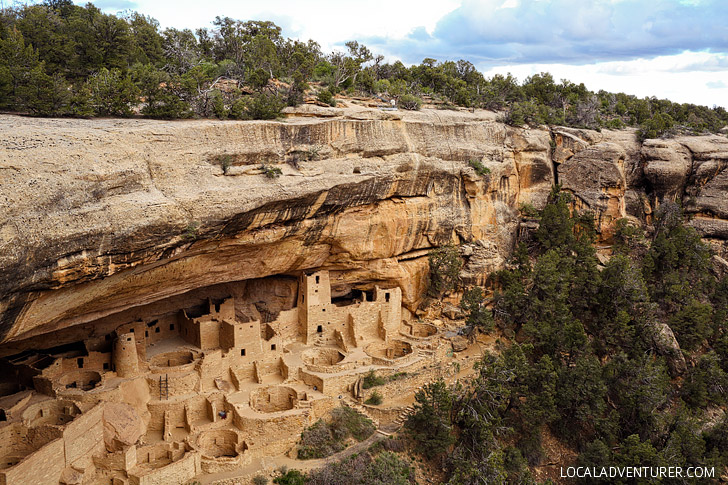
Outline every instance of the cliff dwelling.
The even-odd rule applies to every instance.
[[[537,230],[538,223],[520,212],[529,205],[540,211],[557,180],[579,206],[593,211],[599,239],[596,256],[601,266],[607,261],[617,219],[646,225],[668,193],[691,193],[689,223],[714,250],[713,264],[728,272],[727,140],[716,135],[638,142],[629,131],[510,127],[496,121],[492,113],[439,110],[394,113],[358,106],[338,108],[324,118],[319,107],[303,106],[284,121],[240,122],[125,120],[21,120],[32,128],[18,134],[12,118],[0,115],[0,128],[8,142],[3,200],[15,201],[0,225],[0,363],[0,485],[50,484],[83,485],[250,484],[260,472],[271,479],[279,468],[321,470],[326,459],[298,460],[302,433],[344,406],[370,418],[381,441],[399,432],[412,409],[416,392],[441,377],[450,384],[476,376],[475,363],[507,338],[498,332],[466,338],[459,289],[425,304],[431,254],[451,243],[463,265],[458,273],[463,288],[488,287],[487,277],[507,267],[515,246]],[[281,169],[283,175],[271,180],[248,161],[266,159]],[[291,153],[317,149],[321,158],[286,163]],[[368,449],[368,437],[338,453]],[[490,172],[478,175],[470,161],[480,160]],[[233,159],[227,171],[215,157],[228,154]]]
[[[42,351],[28,351],[1,360],[6,376],[15,376],[17,385],[3,384],[1,435],[5,438],[0,469],[0,484],[21,484],[34,469],[35,483],[94,483],[133,484],[183,483],[196,477],[240,470],[257,457],[282,454],[293,446],[302,430],[342,402],[361,408],[362,376],[372,371],[415,375],[432,365],[435,352],[446,352],[434,325],[417,323],[403,305],[400,287],[353,290],[333,298],[329,271],[317,271],[267,284],[273,285],[288,304],[245,301],[245,294],[231,295],[218,299],[209,298],[201,304],[116,324],[109,333]]]

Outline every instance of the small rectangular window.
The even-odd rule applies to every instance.
[[[155,333],[160,333],[160,328],[158,327],[155,328]]]
[[[130,330],[130,333],[134,333],[135,331],[134,327],[133,329],[132,327]]]
[[[388,293],[385,293],[385,301],[388,302],[390,301],[390,293],[386,292]]]
[[[83,358],[78,358],[77,360],[77,364],[78,368],[83,368],[84,363]]]
[[[271,344],[271,350],[275,351],[276,349],[276,344]]]
[[[323,331],[322,325],[318,325],[317,328],[317,332],[320,333]]]
[[[246,351],[245,349],[241,349],[241,356],[245,356],[246,355]]]
[[[145,337],[149,337],[149,332],[147,331],[145,331]]]
[[[317,274],[316,278],[315,276],[316,284],[319,284],[320,282],[320,278]]]
[[[103,363],[103,370],[108,370],[109,368],[109,364],[107,363]]]
[[[170,324],[169,328],[171,332],[172,331],[175,329],[175,325],[174,324]]]

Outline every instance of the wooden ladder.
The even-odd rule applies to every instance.
[[[164,399],[168,400],[169,396],[168,375],[169,374],[165,374],[164,379],[160,374],[159,381],[159,392],[160,400]]]

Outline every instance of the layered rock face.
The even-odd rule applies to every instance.
[[[206,288],[211,290],[248,281],[246,293],[254,294],[269,285],[274,295],[280,284],[264,278],[294,276],[304,270],[329,269],[334,293],[345,294],[353,288],[401,286],[404,305],[413,311],[420,303],[426,279],[428,250],[447,243],[469,244],[463,274],[470,283],[482,282],[487,273],[504,265],[518,233],[518,207],[525,202],[540,208],[555,181],[574,193],[578,207],[595,211],[604,240],[608,243],[614,219],[628,215],[648,224],[655,207],[664,199],[682,197],[696,227],[724,253],[728,231],[728,139],[718,136],[637,142],[632,131],[596,132],[563,128],[526,130],[498,124],[491,112],[471,113],[427,110],[415,113],[305,107],[293,110],[285,121],[255,122],[100,120],[35,120],[6,116],[0,118],[0,301],[0,354],[6,355],[31,346],[50,346],[94,335],[96,323],[132,317],[135,308],[161,312],[183,307],[185,296]],[[479,176],[467,161],[479,159],[491,172]],[[268,178],[261,169],[261,164],[282,169],[280,178]],[[52,332],[52,338],[35,338]]]

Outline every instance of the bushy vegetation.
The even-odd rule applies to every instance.
[[[481,176],[484,176],[490,174],[490,169],[484,166],[482,162],[476,159],[472,159],[469,161],[469,165],[474,168],[477,174]]]
[[[333,107],[337,106],[336,105],[336,101],[332,92],[328,89],[323,89],[318,93],[317,97],[318,101],[319,101]]]
[[[117,16],[103,13],[91,3],[79,7],[69,0],[47,0],[42,3],[0,8],[0,109],[45,116],[130,116],[136,114],[155,118],[215,117],[223,119],[271,119],[279,116],[282,106],[300,104],[311,82],[320,83],[318,100],[333,106],[335,93],[343,92],[396,99],[402,109],[419,109],[424,99],[448,110],[460,107],[502,110],[506,122],[515,125],[548,123],[592,128],[638,126],[640,138],[664,136],[680,132],[716,132],[728,123],[728,112],[719,106],[711,108],[604,91],[592,92],[582,84],[554,80],[550,73],[535,74],[520,82],[510,75],[483,76],[468,60],[438,62],[430,57],[409,68],[400,62],[384,63],[384,58],[355,41],[346,43],[346,52],[323,53],[316,41],[303,42],[282,37],[281,28],[269,21],[241,21],[222,16],[215,17],[212,28],[187,29],[161,28],[156,20],[133,11]]]
[[[454,440],[452,433],[451,415],[453,394],[442,379],[426,385],[416,393],[415,398],[416,402],[414,406],[415,410],[408,418],[405,424],[407,433],[412,437],[418,451],[428,458],[432,458],[445,453]]]
[[[505,334],[520,337],[481,359],[474,380],[449,387],[439,381],[418,392],[416,409],[406,423],[414,447],[425,457],[444,460],[450,484],[501,483],[534,483],[529,467],[544,463],[543,435],[550,434],[578,453],[578,466],[715,466],[718,474],[728,463],[725,441],[726,417],[717,422],[707,410],[728,405],[728,341],[727,300],[728,278],[717,279],[710,269],[710,252],[693,228],[685,225],[679,205],[664,201],[656,215],[654,232],[645,235],[639,228],[619,220],[613,256],[601,266],[596,257],[594,221],[592,215],[573,212],[571,197],[555,188],[546,207],[535,215],[541,222],[530,247],[520,244],[508,266],[490,277],[495,293],[493,321]],[[483,295],[475,288],[466,293],[462,307],[476,320]],[[660,339],[666,328],[674,334],[681,348],[666,348]]]
[[[383,396],[377,391],[373,391],[365,402],[365,404],[372,405],[380,405],[383,401]]]
[[[446,293],[456,288],[459,283],[459,274],[462,267],[462,262],[457,249],[454,245],[450,244],[438,248],[430,252],[429,257],[429,266],[430,268],[428,286],[428,294],[432,297],[440,297]]]
[[[280,177],[282,173],[281,169],[268,164],[262,164],[260,168],[263,174],[268,178],[274,179]]]
[[[284,469],[280,471],[281,475],[273,479],[273,483],[280,485],[304,485],[306,482],[306,477],[303,473],[298,470],[293,469],[291,470]]]
[[[465,291],[461,300],[460,305],[466,316],[466,323],[479,329],[485,333],[493,329],[493,321],[492,312],[486,307],[484,291],[479,287],[475,287]]]
[[[298,459],[304,459],[321,458],[329,456],[346,448],[349,440],[363,441],[374,433],[375,427],[372,421],[355,410],[346,406],[341,406],[331,411],[329,422],[321,419],[302,432],[298,452]]]
[[[404,451],[404,443],[400,440],[390,439],[376,442],[367,450],[337,461],[329,463],[320,469],[312,470],[307,475],[297,470],[279,469],[280,475],[274,479],[273,483],[280,485],[396,485],[407,485],[415,483],[414,469],[407,460],[399,457],[396,452]]]
[[[391,452],[384,451],[374,456],[368,452],[361,453],[310,472],[307,483],[311,485],[406,485],[415,483],[413,469],[407,462]]]
[[[365,376],[362,381],[362,385],[363,389],[368,389],[377,386],[383,385],[387,382],[385,378],[377,375],[374,370],[370,370]]]
[[[377,375],[374,370],[370,370],[364,377],[362,381],[362,385],[363,389],[369,389],[373,387],[380,386],[384,385],[390,382],[405,378],[408,376],[408,372],[397,372],[389,376],[385,377]]]
[[[422,99],[414,95],[410,94],[405,94],[398,98],[398,104],[402,109],[409,110],[420,110],[422,103]]]

